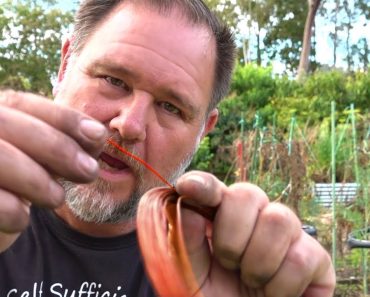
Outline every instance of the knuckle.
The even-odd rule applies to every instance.
[[[54,153],[48,156],[50,166],[46,165],[47,169],[54,174],[78,182],[85,182],[90,181],[95,175],[98,171],[92,172],[94,171],[85,168],[83,163],[80,157],[81,155],[88,156],[88,152],[84,151],[73,139],[66,135],[59,133],[62,135],[59,137],[54,137],[54,140],[50,142],[48,150]]]
[[[51,207],[57,207],[61,205],[64,201],[65,193],[63,187],[58,183],[54,181],[50,181],[48,189],[49,189],[49,194],[47,198],[49,198],[48,202]]]
[[[30,218],[28,214],[20,209],[17,213],[10,217],[9,224],[9,231],[11,231],[15,233],[23,231],[29,224],[29,222]]]
[[[18,168],[17,167],[18,164],[21,164],[24,159],[24,155],[14,146],[10,143],[0,138],[0,167],[3,174],[0,175],[1,176],[9,176],[9,173],[10,169]]]
[[[24,93],[12,90],[5,90],[0,92],[0,103],[5,106],[12,108],[17,108],[20,104],[22,100],[23,94]]]
[[[272,226],[275,228],[279,228],[285,229],[291,226],[292,218],[292,211],[288,208],[284,206],[277,203],[271,203],[265,208],[264,208],[260,215],[260,219],[265,222],[268,226]]]
[[[63,164],[66,164],[68,167],[73,161],[75,156],[79,150],[79,146],[69,137],[64,134],[60,133],[62,132],[54,131],[57,133],[52,133],[49,138],[48,143],[49,141],[49,150],[54,153],[53,154],[54,158],[58,160],[63,160]]]
[[[6,107],[0,105],[0,126],[2,127],[6,127],[8,125],[7,112],[8,111]],[[1,131],[3,135],[3,133],[5,132]]]
[[[51,177],[42,165],[37,159],[33,159],[18,148],[7,142],[0,139],[0,167],[3,171],[0,175],[0,191],[2,186],[10,192],[17,194],[41,205],[54,205],[61,199],[53,199],[55,195],[50,189]],[[7,194],[8,201],[18,201],[18,199],[11,199],[11,194]],[[3,197],[5,194],[0,192],[0,193]],[[14,211],[14,207],[10,208]]]
[[[55,125],[60,126],[61,126],[62,129],[66,131],[66,132],[75,131],[79,122],[81,121],[82,117],[81,113],[66,106],[60,105],[54,105],[53,112],[54,112],[53,116],[54,122],[55,120]]]
[[[37,178],[31,177],[28,180],[29,187],[27,189],[27,193],[24,194],[29,197],[33,200],[39,205],[44,206],[51,207],[53,208],[59,206],[63,200],[64,196],[64,192],[60,186],[50,186],[56,184],[46,172],[40,172]]]
[[[310,267],[312,262],[312,260],[311,256],[304,248],[300,248],[297,244],[291,247],[288,251],[286,257],[286,261],[290,263],[295,267],[301,268],[302,267]]]
[[[48,178],[45,173],[39,172],[36,178],[36,175],[32,175],[34,174],[28,176],[26,181],[25,181],[28,185],[28,192],[30,193],[34,193],[34,196],[43,196],[49,194],[49,183]]]
[[[225,243],[221,243],[214,246],[214,252],[219,261],[225,268],[230,269],[235,269],[239,267],[240,265],[240,260],[241,256],[239,252],[233,245]]]
[[[252,288],[259,288],[269,282],[273,275],[274,274],[270,272],[265,270],[266,269],[255,267],[257,268],[251,269],[242,269],[241,274],[241,278],[243,282]]]
[[[267,194],[260,188],[257,186],[253,184],[245,182],[241,182],[230,185],[229,188],[230,192],[235,196],[238,196],[244,199],[252,199],[257,200],[263,205],[268,203],[269,201]]]

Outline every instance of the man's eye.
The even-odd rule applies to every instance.
[[[179,109],[175,106],[172,104],[168,102],[160,102],[159,105],[166,110],[166,111],[175,115],[180,115],[182,114],[180,109]]]
[[[122,80],[114,77],[108,76],[104,76],[104,79],[110,84],[116,87],[118,87],[124,89],[125,91],[129,91],[130,90],[126,83]]]

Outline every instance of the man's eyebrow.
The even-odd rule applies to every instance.
[[[128,76],[134,79],[139,79],[139,75],[133,71],[122,66],[114,63],[110,63],[105,61],[95,61],[92,65],[92,69],[97,72],[102,71],[107,71],[115,75],[120,76],[125,75],[123,76]]]
[[[186,95],[178,92],[170,87],[166,86],[160,86],[160,93],[161,97],[172,99],[177,102],[180,106],[186,110],[190,118],[195,118],[200,112],[199,108],[198,108],[192,104],[190,98]],[[130,69],[117,64],[104,61],[95,61],[92,67],[92,71],[99,72],[103,71],[119,77],[124,76],[134,80],[140,80],[141,76]]]

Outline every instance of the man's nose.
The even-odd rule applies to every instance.
[[[111,120],[109,125],[110,129],[118,131],[123,139],[130,142],[143,142],[146,138],[147,126],[150,120],[151,108],[153,101],[151,96],[145,92],[136,92],[129,98],[125,98],[119,111],[117,115]]]

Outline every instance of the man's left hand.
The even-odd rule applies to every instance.
[[[212,175],[204,172],[195,171],[184,174],[177,182],[176,189],[179,194],[189,197],[199,205],[217,207],[217,212],[211,227],[203,217],[190,210],[183,210],[183,225],[185,240],[193,269],[198,281],[202,285],[201,292],[204,297],[252,297],[256,296],[267,297],[328,297],[333,296],[335,284],[335,273],[329,255],[317,240],[305,233],[297,216],[287,207],[279,203],[270,202],[266,194],[258,187],[249,183],[238,183],[227,186]]]

